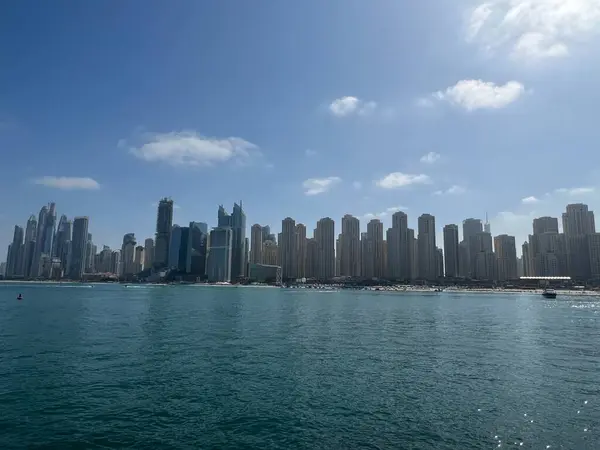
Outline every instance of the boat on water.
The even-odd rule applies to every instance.
[[[557,296],[557,292],[553,289],[546,289],[542,292],[542,296],[546,298],[555,299]]]

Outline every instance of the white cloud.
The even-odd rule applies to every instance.
[[[312,157],[317,155],[317,152],[314,150],[310,149],[306,149],[305,152],[305,156],[308,157]]]
[[[360,218],[366,220],[377,219],[381,219],[389,215],[399,211],[403,211],[408,209],[407,207],[401,206],[394,206],[388,208],[384,211],[377,213],[368,213],[364,214],[358,218]]]
[[[439,160],[441,156],[439,153],[434,152],[430,152],[420,157],[420,162],[428,164],[432,164]]]
[[[34,184],[41,185],[48,187],[65,190],[96,190],[100,188],[99,183],[93,179],[88,177],[67,177],[46,176],[33,180]]]
[[[534,196],[530,196],[522,199],[521,202],[525,204],[534,204],[539,202],[540,200]]]
[[[239,163],[249,161],[251,157],[261,155],[257,146],[241,138],[233,137],[220,139],[204,137],[193,131],[180,131],[182,132],[158,133],[144,133],[139,136],[141,144],[134,146],[129,146],[129,151],[138,158],[150,162],[160,162],[175,166],[211,166],[218,163],[233,161]],[[126,141],[120,140],[118,146],[128,146]]]
[[[434,192],[434,195],[455,195],[462,194],[466,192],[466,188],[456,185],[454,185],[449,188],[445,190],[439,190]]]
[[[432,94],[432,98],[441,101],[445,101],[463,108],[469,111],[473,111],[479,109],[499,109],[505,107],[519,99],[525,91],[524,85],[516,81],[510,81],[503,85],[498,85],[492,82],[485,82],[481,80],[461,80],[456,85],[449,87],[444,91],[439,91]]]
[[[362,183],[359,181],[354,181],[352,184],[352,185],[354,188],[354,189],[358,190],[362,189]]]
[[[395,213],[395,212],[407,210],[408,208],[404,206],[394,206],[386,209],[387,212],[390,213]]]
[[[467,14],[466,39],[479,45],[490,54],[503,50],[514,58],[528,61],[549,58],[563,57],[569,54],[569,49],[573,44],[582,42],[598,31],[600,24],[600,2],[596,0],[491,0],[480,3]]]
[[[328,107],[331,114],[337,117],[345,117],[354,114],[365,116],[372,114],[377,107],[377,103],[373,101],[364,101],[356,97],[350,96],[346,96],[334,100]]]
[[[427,184],[431,183],[430,177],[424,174],[406,174],[399,172],[395,172],[387,175],[381,179],[376,181],[376,185],[382,188],[387,189],[392,189],[404,187],[417,184]]]
[[[324,193],[328,191],[335,185],[341,182],[341,178],[334,176],[330,177],[322,178],[314,178],[308,179],[303,182],[303,187],[305,191],[305,195],[316,195]]]
[[[576,188],[560,188],[555,190],[556,193],[561,194],[565,194],[571,196],[579,196],[593,193],[595,192],[595,188],[591,187],[580,187]]]

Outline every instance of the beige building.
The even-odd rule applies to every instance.
[[[340,275],[345,276],[357,277],[361,275],[361,260],[360,253],[361,243],[360,223],[358,219],[350,215],[345,215],[342,219],[342,233],[340,234],[339,263],[340,267],[339,271]]]
[[[295,244],[296,266],[296,278],[306,278],[306,240],[307,242],[306,233],[306,226],[300,223],[296,225],[295,234]]]
[[[288,217],[282,221],[282,230],[279,243],[281,259],[280,261],[282,270],[282,279],[296,279],[297,275],[296,264],[297,266],[296,243],[296,224],[293,218]]]
[[[334,222],[330,217],[320,219],[317,223],[317,227],[314,234],[318,249],[318,278],[324,280],[332,279],[335,275],[335,227]]]

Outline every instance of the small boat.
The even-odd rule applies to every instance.
[[[555,299],[557,296],[557,292],[553,289],[546,289],[542,292],[542,296],[546,298]]]
[[[22,300],[23,296],[22,298],[22,294],[18,294],[17,299],[18,300]]]

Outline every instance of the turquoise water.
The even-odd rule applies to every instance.
[[[110,285],[82,287],[0,284],[0,449],[294,449],[483,449],[487,448],[568,449],[599,449],[600,445],[600,299],[589,298],[552,301],[535,296],[459,294],[417,294],[370,292],[317,292],[262,288],[200,287],[129,287]],[[25,300],[15,300],[20,291]]]

